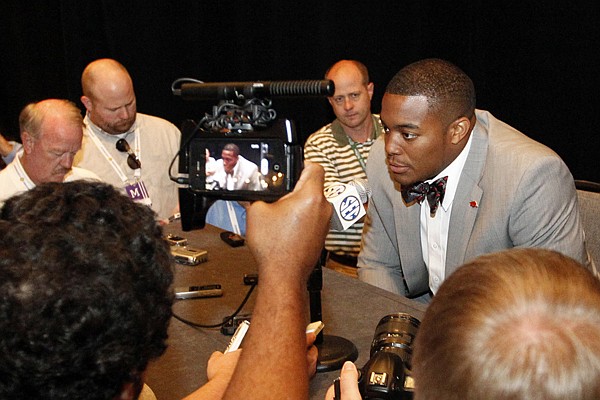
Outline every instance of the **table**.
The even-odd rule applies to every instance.
[[[250,287],[243,283],[244,274],[257,273],[256,265],[246,245],[233,248],[224,243],[219,236],[221,229],[208,225],[204,229],[182,232],[180,224],[176,222],[165,226],[165,232],[187,237],[190,247],[208,250],[208,261],[194,267],[175,264],[175,286],[222,284],[223,297],[182,300],[176,300],[173,308],[174,314],[191,321],[207,325],[221,323],[223,318],[230,315],[238,308]],[[324,334],[344,337],[353,342],[359,353],[356,365],[361,368],[369,358],[370,345],[379,320],[386,315],[398,312],[406,312],[421,320],[425,309],[425,305],[370,285],[324,267],[323,272],[323,289],[321,293],[323,321],[325,325]],[[218,328],[195,328],[173,318],[169,330],[168,348],[162,356],[150,364],[146,376],[146,381],[160,400],[170,400],[181,399],[206,382],[206,362],[213,351],[223,351],[232,337],[221,334]],[[339,371],[319,372],[310,382],[310,399],[323,399],[327,389],[335,378],[339,376]],[[240,313],[251,313],[254,305],[254,292]],[[273,243],[273,251],[277,251],[277,244]]]

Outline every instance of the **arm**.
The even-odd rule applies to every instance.
[[[367,172],[372,192],[363,229],[361,250],[358,259],[359,279],[370,284],[401,295],[406,295],[401,267],[394,213],[394,208],[404,206],[393,203],[395,188],[387,171],[382,137],[371,147],[370,161],[367,166]],[[402,201],[397,194],[398,201]]]
[[[216,350],[208,360],[207,371],[208,382],[204,385],[183,399],[184,400],[217,400],[222,398],[228,386],[243,349],[241,349],[225,354]],[[318,356],[318,351],[314,343],[316,336],[313,332],[306,335],[306,350],[307,372],[309,377],[313,377],[316,372],[316,368]]]
[[[304,149],[304,159],[312,162],[320,164],[323,168],[325,173],[324,178],[325,183],[335,183],[340,181],[339,175],[336,167],[332,161],[332,158],[328,156],[325,152],[314,143],[314,136],[308,138],[305,144]]]
[[[13,160],[16,154],[20,149],[22,147],[20,143],[12,141],[7,141],[1,133],[0,135],[0,155],[5,163],[8,164]]]
[[[403,281],[403,275],[396,241],[389,234],[383,221],[386,220],[385,216],[387,216],[387,220],[394,219],[389,215],[380,215],[378,202],[372,197],[367,213],[363,229],[361,250],[358,259],[358,269],[359,279],[362,281],[389,291],[405,296],[407,295]],[[395,234],[392,221],[392,226],[388,226],[394,236]],[[385,209],[390,210],[394,206],[390,205]]]
[[[207,369],[207,374],[208,382],[197,390],[182,400],[214,400],[221,399],[230,381],[234,370],[242,352],[242,349],[225,354],[218,352],[214,352],[208,360]]]
[[[573,258],[589,266],[577,201],[577,196],[572,175],[564,163],[557,157],[545,157],[530,167],[523,176],[517,188],[510,218],[509,233],[515,247],[537,247],[555,250]]]
[[[294,192],[273,203],[255,202],[248,210],[247,238],[249,246],[258,264],[259,278],[258,291],[250,329],[245,339],[243,352],[224,398],[229,399],[260,399],[271,398],[308,399],[308,383],[305,328],[307,321],[307,280],[320,254],[328,228],[332,210],[323,195],[323,169],[315,164],[307,163]]]

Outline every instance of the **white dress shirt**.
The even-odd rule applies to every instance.
[[[448,176],[444,198],[437,210],[434,216],[431,216],[429,203],[426,197],[421,205],[420,222],[420,231],[423,259],[429,271],[429,287],[434,295],[445,278],[445,267],[449,225],[453,201],[461,174],[471,146],[472,136],[470,136],[465,147],[456,159],[434,178],[425,182],[430,183],[444,176]]]

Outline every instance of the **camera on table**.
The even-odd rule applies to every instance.
[[[332,96],[335,90],[333,80],[301,81],[227,82],[218,83],[186,82],[178,89],[173,88],[173,93],[186,100],[219,99],[219,104],[213,107],[212,115],[207,113],[199,122],[188,120],[182,124],[182,139],[179,154],[179,177],[175,181],[186,186],[179,189],[179,197],[182,229],[186,231],[204,227],[206,214],[210,206],[217,200],[252,201],[256,200],[273,201],[292,191],[301,173],[303,165],[303,151],[293,121],[278,117],[268,98],[274,96]],[[255,170],[251,176],[244,175],[243,179],[229,173],[225,174],[222,167],[225,161],[225,151],[237,153],[245,166],[245,171]],[[212,172],[210,163],[216,163],[219,172]]]
[[[377,325],[370,351],[370,358],[360,371],[359,382],[359,389],[363,399],[400,400],[413,399],[414,383],[411,374],[411,363],[414,340],[421,321],[410,315],[403,313],[397,313],[384,316]]]

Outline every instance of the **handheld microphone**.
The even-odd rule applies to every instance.
[[[180,89],[173,89],[173,94],[177,95],[186,100],[205,100],[215,99],[232,100],[254,98],[262,98],[276,96],[284,97],[305,96],[332,96],[335,91],[334,82],[331,80],[300,80],[296,81],[269,81],[247,82],[221,82],[199,83],[185,83],[181,85]]]
[[[334,210],[331,221],[331,229],[338,231],[346,230],[363,217],[367,213],[363,204],[368,202],[371,191],[367,181],[362,179],[356,179],[347,184],[343,183],[336,183],[325,186],[324,193],[326,198],[332,205]]]

